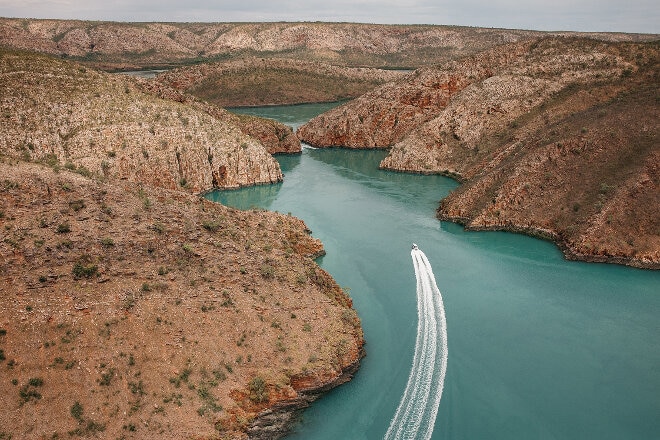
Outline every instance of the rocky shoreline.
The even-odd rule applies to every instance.
[[[659,132],[656,76],[659,54],[655,44],[606,43],[577,38],[546,38],[496,47],[479,55],[432,68],[423,68],[403,79],[384,86],[321,115],[296,131],[301,140],[317,147],[390,148],[380,167],[387,170],[451,176],[463,184],[440,203],[439,218],[460,222],[470,229],[522,232],[556,241],[568,259],[622,264],[654,269],[660,264],[660,240],[657,210],[660,205],[657,136]]]

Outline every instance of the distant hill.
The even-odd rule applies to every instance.
[[[577,35],[567,32],[550,34],[536,31],[421,25],[386,25],[342,23],[129,23],[63,20],[45,20],[10,18],[1,18],[0,23],[0,45],[42,52],[72,59],[107,70],[167,66],[250,57],[271,58],[287,58],[351,66],[413,68],[434,64],[465,55],[473,54],[497,45],[531,39],[544,35]],[[609,41],[637,41],[657,39],[657,35],[610,33],[591,33],[582,35]]]

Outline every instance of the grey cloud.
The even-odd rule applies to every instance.
[[[52,18],[128,21],[337,21],[403,24],[440,24],[549,30],[610,31],[656,33],[660,32],[660,3],[656,0],[633,0],[624,3],[619,0],[530,0],[369,0],[365,1],[335,0],[291,0],[278,2],[261,0],[225,1],[199,0],[150,0],[142,1],[116,0],[112,3],[105,0],[0,0],[0,16],[13,17]]]

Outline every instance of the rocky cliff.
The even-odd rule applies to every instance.
[[[297,132],[302,140],[316,146],[342,146],[355,148],[392,147],[388,156],[381,164],[382,168],[411,172],[448,174],[465,184],[442,203],[439,212],[440,218],[458,220],[475,229],[499,229],[528,232],[557,240],[568,257],[657,268],[660,263],[660,242],[658,236],[657,145],[658,44],[623,44],[571,38],[547,38],[501,46],[468,58],[431,68],[424,68],[399,81],[387,85],[312,120]]]
[[[161,81],[135,78],[137,85],[143,90],[164,99],[182,103],[204,112],[221,121],[236,127],[245,134],[261,142],[270,154],[287,153],[301,153],[301,145],[292,128],[274,120],[232,113],[222,108],[196,98],[192,95],[172,87]]]
[[[170,439],[193,438],[277,438],[285,432],[292,413],[308,404],[317,394],[349,379],[362,357],[363,335],[350,299],[310,257],[323,253],[320,241],[311,237],[303,222],[293,217],[262,211],[239,212],[185,193],[130,182],[86,177],[66,169],[5,158],[0,159],[0,372],[0,432],[4,438],[124,437]]]
[[[0,69],[2,96],[0,107],[3,123],[0,127],[0,153],[29,159],[58,163],[63,166],[111,178],[125,179],[170,189],[181,188],[194,192],[218,188],[233,188],[249,185],[278,182],[283,178],[278,164],[259,141],[247,135],[231,123],[234,118],[221,111],[158,98],[146,93],[129,78],[96,71],[76,64],[30,53],[6,50],[1,52]]]
[[[261,57],[283,57],[327,62],[333,64],[363,66],[416,67],[435,64],[458,57],[479,52],[493,46],[538,37],[544,33],[531,31],[424,25],[384,25],[344,23],[129,23],[1,18],[0,23],[0,45],[32,50],[68,57],[106,69],[132,69],[149,66],[169,66],[184,63],[193,63],[254,55]],[[606,33],[584,34],[597,39],[626,41],[647,40],[658,36]],[[563,32],[553,35],[568,35],[576,33]]]

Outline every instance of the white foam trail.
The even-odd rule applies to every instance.
[[[418,249],[413,249],[411,253],[417,282],[417,302],[418,318],[417,335],[412,367],[404,393],[385,436],[385,440],[413,440],[422,439],[429,440],[432,435],[442,394],[447,364],[447,338],[445,312],[441,295],[436,283],[430,263],[424,253]]]

